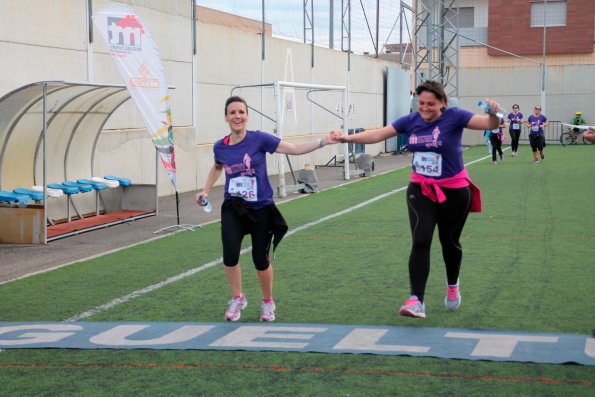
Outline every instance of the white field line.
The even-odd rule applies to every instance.
[[[105,304],[96,307],[88,311],[78,314],[63,321],[67,322],[75,322],[90,317],[95,314],[102,312],[133,299],[165,286],[193,275],[197,273],[223,263],[223,258],[215,260],[162,281],[113,300]],[[374,202],[405,189],[407,187],[403,187],[375,197],[366,201],[362,202],[357,205],[300,226],[287,232],[286,238],[296,233],[317,225],[330,219],[346,214],[373,202]],[[241,255],[251,251],[251,246],[240,251]]]
[[[87,311],[68,318],[63,322],[76,322],[108,310],[114,307],[153,291],[173,283],[220,264],[222,264],[223,258],[220,258],[162,281],[115,299],[105,304],[98,306]],[[354,206],[321,218],[315,221],[307,223],[289,231],[286,235],[287,237],[299,232],[307,229],[334,218],[347,214],[365,206],[385,198],[389,196],[405,190],[408,186],[403,186],[362,202]],[[492,157],[486,156],[465,164],[467,166]],[[241,250],[240,254],[244,254],[251,251],[251,247]],[[342,184],[333,188],[346,185]]]
[[[72,265],[94,259],[113,253],[140,245],[174,235],[175,234],[186,231],[185,229],[179,229],[181,230],[158,236],[153,237],[149,239],[113,249],[97,254],[58,265],[33,272],[28,273],[10,280],[0,281],[0,285],[7,284],[12,282],[48,272]],[[287,202],[307,197],[305,194],[301,196],[296,196],[285,200],[282,202],[276,204],[281,205]],[[326,190],[338,188],[354,183],[358,182],[358,180],[353,180],[332,187]],[[220,218],[194,226],[200,227],[221,221]],[[396,169],[376,174],[371,177],[379,176],[389,172],[391,172],[399,168]]]

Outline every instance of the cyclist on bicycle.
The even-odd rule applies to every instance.
[[[577,111],[575,114],[575,117],[571,120],[570,124],[573,125],[585,125],[586,123],[583,117],[582,118],[582,113],[581,111]],[[573,131],[577,133],[581,130],[578,128],[573,128]]]

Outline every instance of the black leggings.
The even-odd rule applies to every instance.
[[[531,148],[534,153],[538,150],[542,152],[545,145],[545,137],[541,135],[534,134],[530,134],[529,137]]]
[[[270,206],[255,210],[253,209],[247,209],[254,219],[252,220],[245,216],[240,216],[232,207],[228,200],[222,205],[221,216],[221,233],[223,245],[223,265],[231,267],[236,266],[239,261],[239,257],[241,249],[241,244],[245,235],[250,233],[252,241],[252,257],[254,265],[258,271],[262,271],[267,269],[270,265],[269,252],[273,236],[271,226],[273,213]]]
[[[422,194],[420,184],[410,183],[407,190],[407,200],[410,223],[412,234],[412,246],[409,261],[409,271],[411,294],[417,296],[419,300],[423,302],[426,285],[430,269],[430,250],[435,226],[438,225],[439,237],[441,243],[443,256],[446,268],[447,281],[449,285],[457,284],[462,257],[462,248],[459,241],[471,204],[471,193],[469,187],[453,189],[442,188],[447,200],[440,204],[431,200]]]
[[[517,152],[518,151],[519,141],[521,131],[519,130],[510,130],[511,142],[511,149],[513,152]]]
[[[497,151],[500,156],[503,156],[503,154],[501,146],[501,140],[499,135],[497,134],[490,134],[489,136],[490,142],[492,146],[492,161],[496,161],[496,153]]]

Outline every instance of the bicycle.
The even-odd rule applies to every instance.
[[[580,128],[576,127],[569,127],[567,132],[561,134],[560,139],[560,144],[564,146],[574,144],[578,144],[579,136],[581,139],[583,144],[591,144],[591,142],[587,141],[584,137]]]

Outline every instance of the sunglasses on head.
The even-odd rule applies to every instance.
[[[533,109],[537,110],[541,110],[541,108],[540,107],[536,107]]]

